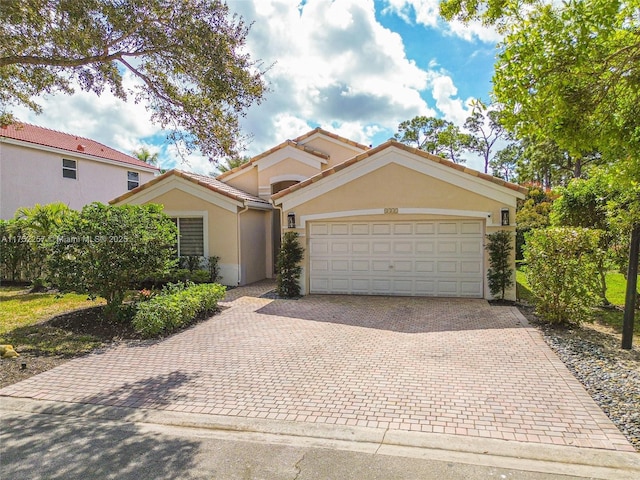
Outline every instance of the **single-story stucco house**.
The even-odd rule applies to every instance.
[[[273,276],[275,261],[282,233],[295,230],[305,250],[301,287],[304,294],[357,294],[491,298],[486,279],[488,260],[485,250],[485,235],[503,229],[514,231],[516,201],[525,197],[525,188],[473,170],[391,140],[371,148],[318,128],[294,139],[287,141],[253,158],[246,164],[213,178],[177,170],[172,170],[111,201],[115,205],[157,203],[164,205],[165,212],[176,219],[180,230],[179,251],[181,255],[219,256],[223,284],[242,285]],[[510,290],[506,298],[515,299],[515,290]]]

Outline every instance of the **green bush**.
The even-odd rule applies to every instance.
[[[527,235],[524,254],[527,265],[524,270],[536,303],[536,312],[544,319],[553,323],[580,323],[591,318],[592,308],[599,303],[599,287],[598,266],[599,258],[602,253],[599,248],[600,232],[584,228],[569,228],[565,227],[534,230]]]
[[[92,298],[99,296],[107,300],[105,312],[108,317],[115,316],[132,284],[148,277],[162,275],[171,269],[176,262],[174,255],[177,236],[177,228],[170,218],[163,213],[161,205],[133,205],[111,206],[96,202],[85,206],[80,212],[70,212],[55,232],[56,237],[47,242],[50,252],[47,262],[50,283],[63,293],[67,292],[86,293]]]
[[[193,322],[198,316],[212,312],[217,308],[218,301],[224,297],[225,287],[218,284],[206,284],[181,283],[177,284],[167,284],[159,294],[154,296],[147,301],[139,303],[132,324],[135,330],[145,337],[153,337],[170,333]]]

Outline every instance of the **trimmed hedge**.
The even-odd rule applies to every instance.
[[[184,284],[169,284],[158,294],[152,297],[149,301],[139,303],[136,313],[131,323],[136,331],[145,337],[152,337],[169,334],[178,329],[193,322],[198,316],[212,312],[217,308],[217,304],[225,295],[226,287],[218,284],[197,284],[188,283]]]

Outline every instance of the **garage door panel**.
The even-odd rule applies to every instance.
[[[349,270],[349,264],[348,260],[344,259],[346,260],[332,260],[331,263],[331,267],[332,271],[337,272],[348,272]]]
[[[330,231],[331,235],[348,235],[349,231],[349,226],[346,224],[330,224]]]
[[[323,235],[328,235],[329,233],[329,225],[325,223],[315,223],[310,225],[310,235],[314,236]]]
[[[351,283],[351,289],[353,293],[368,294],[370,293],[370,283],[369,279],[359,278],[354,278]]]
[[[370,269],[370,261],[368,260],[354,260],[351,262],[351,266],[352,272],[360,274],[365,274],[369,273]]]
[[[419,273],[431,273],[435,271],[435,261],[416,261],[415,264],[415,271]]]
[[[371,283],[372,287],[372,293],[380,294],[384,294],[392,291],[392,280],[388,278],[373,278]]]
[[[450,274],[451,273],[458,273],[458,262],[454,260],[450,260],[448,261],[437,261],[437,272],[440,273]]]
[[[460,271],[463,273],[480,274],[482,270],[482,265],[480,261],[461,261],[460,264]]]
[[[438,234],[443,235],[454,235],[458,233],[458,222],[438,222],[437,225],[437,230]]]
[[[424,255],[433,254],[435,251],[435,242],[433,241],[416,241],[415,244],[415,253]]]
[[[352,235],[369,235],[370,231],[370,225],[368,224],[355,224],[351,225],[351,231]]]
[[[464,221],[460,223],[460,233],[463,235],[482,235],[482,224],[479,222],[464,222]]]
[[[312,277],[310,281],[310,291],[314,293],[329,293],[329,278],[322,278]]]
[[[350,242],[346,241],[335,241],[331,243],[331,247],[330,250],[333,255],[344,255],[349,253],[349,250]]]
[[[414,261],[410,260],[405,260],[407,261],[394,261],[393,263],[393,267],[396,272],[413,272],[414,265]]]
[[[460,292],[461,296],[472,297],[478,297],[482,296],[482,286],[475,282],[471,282],[461,281],[460,284]]]
[[[390,268],[390,261],[388,260],[372,260],[371,264],[372,266],[372,272],[388,272]]]
[[[442,296],[458,296],[458,282],[453,280],[437,280],[437,295]]]
[[[391,229],[391,224],[387,223],[383,223],[385,224],[373,224],[372,227],[372,234],[375,235],[390,235],[392,230]]]
[[[310,223],[310,293],[362,294],[483,297],[484,279],[483,223],[479,221],[418,221],[414,222],[326,222],[318,224]]]
[[[370,242],[358,241],[357,240],[352,242],[351,247],[352,245],[352,254],[357,255],[369,255],[371,250],[370,247]]]
[[[405,241],[398,241],[393,243],[393,250],[394,254],[405,255],[409,255],[413,254],[413,242],[409,240]]]
[[[376,241],[372,242],[372,252],[374,255],[377,254],[389,254],[391,251],[391,243],[390,241],[378,242],[374,242]]]
[[[457,253],[458,249],[457,242],[449,240],[445,240],[443,241],[439,241],[437,245],[437,253],[442,255],[453,254]]]
[[[313,257],[313,255],[325,255],[329,253],[329,241],[324,239],[312,239],[310,242],[310,253]]]
[[[476,241],[460,241],[460,253],[464,255],[479,255],[482,251],[482,246]]]
[[[330,293],[350,293],[350,282],[348,278],[333,278],[330,282]]]
[[[330,272],[329,264],[329,260],[325,259],[312,259],[310,262],[310,268],[312,272],[317,273],[326,273]]]
[[[436,291],[435,287],[436,283],[434,280],[415,280],[415,287],[416,295],[423,296],[436,296]]]
[[[436,231],[436,224],[433,222],[418,222],[417,224],[416,222],[415,230],[417,235],[434,235]]]
[[[393,227],[393,231],[394,235],[411,235],[413,232],[413,224],[409,223],[401,223],[399,224],[394,224]]]

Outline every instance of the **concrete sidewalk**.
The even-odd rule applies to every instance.
[[[424,478],[451,479],[512,478],[536,480],[591,478],[621,480],[640,478],[640,454],[548,445],[415,432],[385,431],[363,427],[344,427],[283,421],[239,418],[219,416],[8,398],[3,398],[0,403],[2,470],[3,478],[55,479],[116,478],[122,480],[146,478],[163,479],[259,478],[272,479],[407,479]]]

